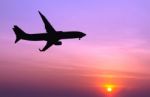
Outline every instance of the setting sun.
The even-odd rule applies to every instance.
[[[107,90],[107,92],[112,92],[112,88],[110,87],[108,87]]]
[[[104,86],[107,92],[110,93],[112,92],[115,86],[111,84],[105,84]]]

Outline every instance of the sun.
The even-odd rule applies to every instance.
[[[112,92],[112,88],[111,87],[107,87],[107,92]]]
[[[116,85],[110,84],[105,84],[104,86],[106,90],[106,92],[111,93],[112,93],[115,86]]]

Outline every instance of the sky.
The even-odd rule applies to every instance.
[[[150,44],[150,11],[149,0],[56,0],[42,0],[44,1],[36,0],[0,0],[0,51],[0,96],[5,97],[150,97],[149,89],[150,91]],[[62,40],[63,44],[62,46],[53,46],[45,52],[39,52],[38,49],[44,47],[46,42],[42,41],[37,41],[39,42],[21,40],[16,44],[14,44],[16,37],[12,29],[14,25],[17,25],[27,33],[31,34],[38,33],[44,33],[46,32],[38,11],[41,11],[47,18],[57,31],[80,31],[86,33],[87,35],[79,41],[78,39]],[[108,94],[107,90],[108,86],[112,88],[112,92]]]

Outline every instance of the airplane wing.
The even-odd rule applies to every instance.
[[[41,51],[45,51],[54,44],[50,41],[47,41],[47,43],[43,49],[41,50],[42,49],[38,49]]]
[[[39,13],[45,25],[45,28],[48,33],[50,33],[57,32],[55,30],[46,18],[39,10]]]

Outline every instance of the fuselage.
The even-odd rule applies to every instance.
[[[79,38],[83,38],[81,37],[85,36],[85,34],[81,32],[75,31],[70,31],[66,32],[58,31],[58,32],[50,34],[50,36],[48,33],[44,33],[32,34],[26,34],[21,38],[25,40],[36,41],[50,41],[48,40],[53,41],[57,41],[63,39],[68,39]]]

